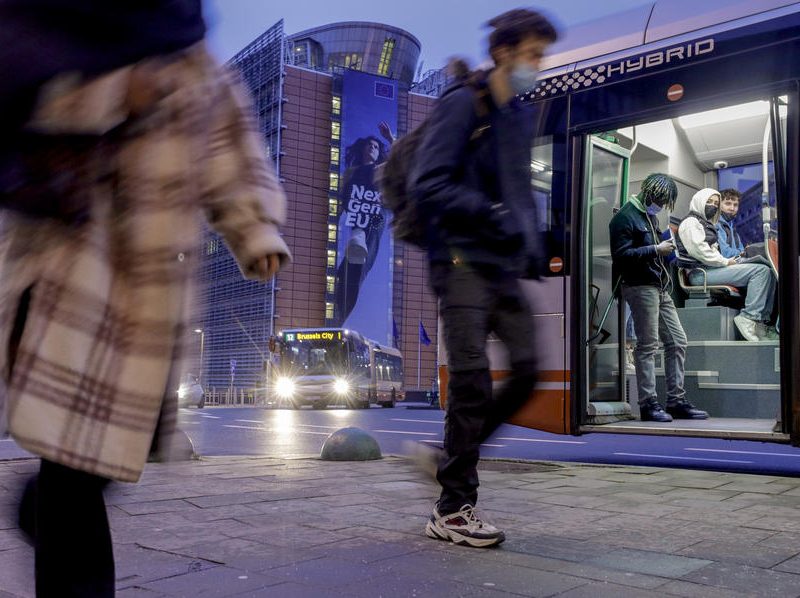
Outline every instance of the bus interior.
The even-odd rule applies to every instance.
[[[688,400],[711,415],[708,420],[676,420],[670,423],[639,421],[635,368],[631,352],[635,344],[628,312],[612,277],[608,224],[617,208],[640,190],[642,180],[650,173],[668,173],[677,183],[679,194],[673,211],[659,214],[659,229],[676,234],[680,221],[688,215],[690,198],[701,188],[736,189],[742,196],[734,223],[743,243],[766,260],[778,278],[777,238],[781,223],[777,221],[776,164],[774,147],[780,152],[785,138],[788,95],[763,96],[725,102],[709,110],[682,114],[676,118],[627,125],[586,137],[584,200],[589,209],[585,221],[587,240],[587,318],[589,323],[588,392],[582,430],[711,435],[742,434],[779,439],[781,406],[779,339],[743,340],[733,321],[743,304],[745,289],[718,285],[693,286],[673,258],[668,258],[672,284],[671,294],[688,340],[685,364],[685,387]],[[656,357],[658,397],[665,397],[665,376],[662,350]],[[779,309],[776,291],[774,317],[779,327]]]

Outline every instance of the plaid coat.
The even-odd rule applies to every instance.
[[[202,216],[223,236],[246,277],[256,278],[256,260],[275,253],[286,266],[291,256],[277,229],[285,217],[285,196],[268,161],[240,86],[210,59],[202,43],[180,53],[117,70],[88,83],[56,82],[43,92],[30,127],[44,133],[104,133],[103,142],[82,158],[84,218],[71,223],[0,211],[0,362],[4,385],[0,398],[0,415],[5,412],[9,432],[20,446],[49,460],[74,468],[121,481],[136,481],[143,470],[159,417],[168,433],[175,420],[180,358],[185,350],[194,266],[202,237]],[[132,112],[131,82],[144,80],[154,97],[144,111]]]

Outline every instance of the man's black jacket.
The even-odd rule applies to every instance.
[[[489,109],[486,117],[480,118],[476,107],[476,91],[471,86],[462,86],[448,92],[438,101],[423,139],[416,153],[411,178],[411,187],[419,203],[420,215],[427,220],[428,255],[431,262],[451,262],[455,259],[481,266],[489,266],[521,276],[534,276],[539,272],[542,256],[540,234],[531,186],[531,148],[536,126],[536,111],[514,100],[504,108],[495,106],[489,93],[485,94]]]
[[[612,219],[609,224],[609,228],[614,280],[621,275],[623,283],[631,286],[648,285],[666,288],[669,280],[669,275],[663,260],[656,252],[656,245],[661,239],[657,219],[640,210],[632,201],[628,201]]]

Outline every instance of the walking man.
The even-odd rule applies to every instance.
[[[528,399],[537,379],[532,312],[518,282],[520,277],[535,277],[542,257],[535,208],[532,197],[530,159],[535,126],[534,111],[517,97],[535,86],[540,62],[547,47],[558,38],[555,28],[544,16],[532,10],[516,9],[490,20],[489,50],[495,65],[489,72],[473,74],[472,83],[446,93],[435,108],[415,159],[416,167],[411,180],[426,225],[431,284],[438,297],[449,361],[449,380],[443,452],[436,475],[443,489],[425,530],[429,537],[482,548],[498,544],[505,539],[504,533],[476,515],[479,446]],[[512,357],[512,374],[502,391],[493,397],[485,344],[492,331],[506,344]]]

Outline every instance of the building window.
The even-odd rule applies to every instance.
[[[331,122],[331,138],[334,140],[339,140],[341,132],[341,124],[338,122]]]
[[[339,165],[340,161],[340,151],[339,147],[331,147],[331,164],[337,166]]]
[[[338,229],[337,225],[333,224],[329,224],[328,227],[328,241],[332,243],[335,243],[337,238],[337,229]]]
[[[332,114],[337,115],[341,114],[341,98],[338,96],[333,95],[332,100]]]
[[[335,288],[336,284],[334,276],[329,275],[327,276],[326,277],[326,285],[327,291],[330,295],[331,294],[335,293]]]
[[[327,253],[327,266],[330,268],[335,268],[336,266],[336,251],[334,250],[328,250]]]
[[[326,319],[331,320],[334,318],[334,304],[330,302],[326,302],[325,307],[325,309]]]
[[[394,48],[396,44],[396,40],[393,38],[387,38],[384,42],[381,52],[378,68],[378,75],[387,76],[389,72],[389,68]]]
[[[338,202],[337,198],[333,197],[329,197],[329,216],[334,216],[334,217],[338,215]]]
[[[338,191],[339,185],[339,175],[336,173],[329,173],[330,181],[330,183],[329,187],[330,191]]]
[[[219,240],[217,239],[212,239],[208,241],[207,246],[207,255],[211,255],[217,252],[219,248]]]

